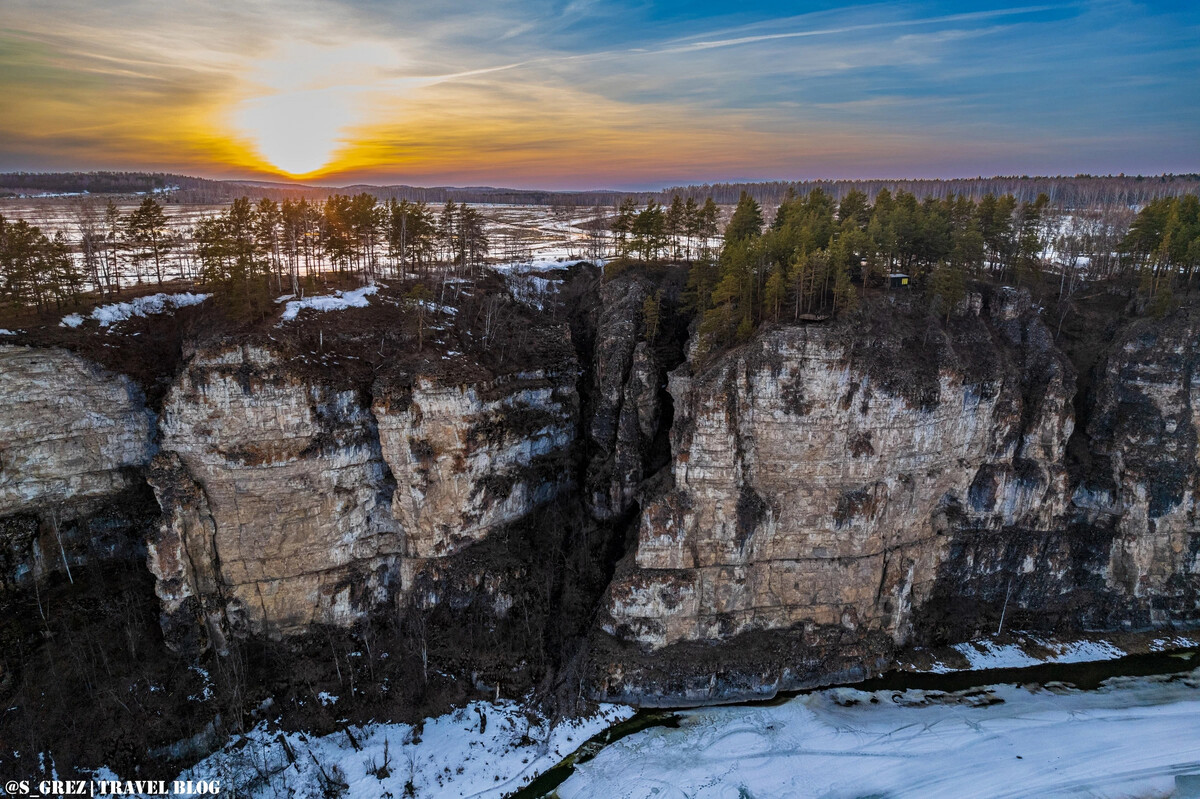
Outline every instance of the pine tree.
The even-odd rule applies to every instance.
[[[135,261],[152,261],[154,266],[156,281],[161,285],[163,281],[162,258],[170,244],[167,235],[167,218],[161,205],[152,198],[146,197],[140,205],[126,217],[127,235],[135,253]],[[139,281],[141,273],[138,269]]]
[[[726,245],[743,241],[762,235],[763,218],[760,206],[749,194],[743,191],[725,232],[725,241]]]
[[[693,241],[700,236],[702,217],[701,210],[694,199],[689,196],[686,201],[683,212],[683,230],[686,240],[685,251],[685,257],[690,265],[693,257]]]
[[[841,315],[850,312],[858,307],[859,297],[853,285],[847,268],[843,259],[838,258],[833,263],[833,301],[835,313]]]
[[[861,230],[865,230],[870,221],[871,215],[871,209],[867,195],[858,189],[853,189],[842,198],[838,208],[838,221],[844,225],[849,224]]]
[[[940,263],[930,275],[928,285],[928,292],[936,301],[939,307],[944,309],[947,321],[956,306],[960,303],[965,295],[966,287],[965,275],[962,268],[948,261]]]
[[[666,235],[668,239],[668,257],[677,258],[681,255],[680,239],[683,234],[685,225],[685,207],[683,201],[679,195],[675,194],[665,214],[664,226]]]
[[[636,203],[633,198],[627,196],[621,201],[612,225],[612,231],[617,243],[617,257],[627,257],[630,252],[630,236],[632,232],[636,213]]]
[[[699,234],[702,240],[701,257],[706,259],[712,257],[712,242],[719,235],[719,209],[712,197],[708,196],[704,205],[700,211]]]
[[[785,267],[782,263],[778,263],[772,270],[764,289],[764,316],[769,314],[774,321],[778,322],[780,311],[787,299],[787,279]]]
[[[652,343],[656,341],[660,332],[662,305],[662,291],[657,291],[647,295],[642,306],[643,335],[646,341]]]

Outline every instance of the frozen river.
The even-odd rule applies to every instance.
[[[1200,669],[1173,675],[1110,678],[1095,690],[1077,690],[1064,685],[995,685],[949,693],[916,689],[865,691],[843,688],[814,692],[771,705],[712,707],[678,712],[678,727],[653,727],[621,739],[580,765],[556,791],[560,799],[630,799],[812,797],[826,799],[890,798],[1113,797],[1199,796],[1200,770]]]

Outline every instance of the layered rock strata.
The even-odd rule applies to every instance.
[[[314,624],[348,625],[404,593],[423,561],[450,556],[555,497],[571,480],[565,465],[573,441],[577,404],[573,386],[543,372],[518,373],[467,385],[421,378],[408,387],[378,386],[374,399],[290,373],[268,349],[249,345],[206,349],[194,355],[165,400],[161,422],[163,455],[156,460],[150,476],[164,513],[160,535],[151,543],[150,564],[173,638],[188,646],[197,617],[204,619],[209,637],[220,645],[228,629],[273,634],[299,633]]]
[[[139,470],[154,456],[154,416],[145,406],[141,391],[130,381],[64,350],[0,346],[0,584],[22,584],[28,577],[52,571],[69,572],[71,565],[89,559],[127,556],[141,546],[144,483]]]
[[[1143,334],[1120,346],[1105,369],[1087,436],[1107,471],[1108,492],[1070,479],[1066,452],[1074,430],[1075,372],[1022,292],[1006,290],[965,305],[952,323],[913,332],[799,327],[772,330],[694,374],[684,367],[670,377],[674,409],[672,485],[643,509],[636,551],[611,585],[601,629],[625,647],[615,651],[600,679],[599,695],[654,704],[665,693],[709,702],[870,673],[889,664],[896,649],[914,643],[965,639],[1004,623],[1071,630],[1197,619],[1196,523],[1193,508],[1197,475],[1190,326],[1155,336]]]

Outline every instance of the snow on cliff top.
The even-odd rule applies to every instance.
[[[564,270],[579,264],[594,264],[601,267],[605,263],[604,259],[561,259],[541,257],[528,260],[509,263],[497,264],[490,267],[495,271],[503,273],[516,271],[521,272],[559,270]]]
[[[127,302],[121,302],[95,307],[87,318],[76,313],[65,316],[59,326],[77,328],[88,318],[96,320],[103,327],[108,327],[115,323],[135,317],[144,317],[148,315],[169,312],[182,307],[196,305],[210,298],[211,294],[180,293],[176,294],[159,293],[133,299]]]
[[[338,291],[331,295],[323,295],[308,297],[301,299],[291,299],[292,295],[286,295],[277,299],[276,302],[287,302],[281,317],[284,322],[294,320],[301,310],[308,309],[320,312],[334,311],[354,307],[367,307],[368,303],[367,297],[376,293],[379,288],[375,285],[370,285],[351,291]]]

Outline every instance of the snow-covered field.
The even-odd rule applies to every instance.
[[[1177,776],[1200,774],[1200,672],[1172,677],[1113,678],[1096,691],[1078,691],[1063,686],[1027,687],[1003,685],[952,694],[917,690],[865,692],[843,687],[800,696],[777,706],[706,708],[682,712],[679,728],[650,728],[609,745],[590,761],[577,765],[575,773],[557,789],[560,799],[629,799],[809,797],[831,799],[866,797],[949,799],[1024,797],[1166,797],[1175,790]]]
[[[597,218],[597,210],[589,207],[556,210],[548,206],[479,204],[474,206],[483,215],[490,244],[489,262],[495,264],[545,264],[587,258],[590,250],[612,250],[606,230],[599,240],[588,234],[584,225]],[[78,265],[83,268],[82,254],[77,251],[81,235],[82,217],[91,214],[91,225],[103,231],[103,197],[50,197],[0,201],[0,214],[9,219],[25,219],[51,236],[60,230],[71,245]],[[224,213],[228,206],[221,204],[168,204],[163,206],[172,233],[190,241],[191,231],[200,219]],[[186,243],[172,249],[163,262],[164,277],[169,280],[194,278],[198,269],[193,245]],[[122,256],[119,271],[124,285],[130,285],[136,278],[136,271],[127,257]],[[319,256],[311,264],[314,271],[322,272],[333,268],[328,260]],[[123,200],[117,204],[121,214],[126,215],[140,203]],[[612,208],[599,209],[599,216],[611,214]]]
[[[243,797],[313,799],[336,795],[346,799],[379,799],[383,797],[476,797],[480,799],[499,799],[523,787],[604,729],[633,715],[631,707],[603,704],[592,717],[563,721],[551,728],[545,719],[516,702],[476,702],[444,716],[426,720],[420,728],[405,724],[373,724],[349,727],[346,731],[320,737],[270,731],[264,723],[182,774],[179,780],[221,780],[222,795]],[[336,704],[336,697],[327,696],[321,701]]]

